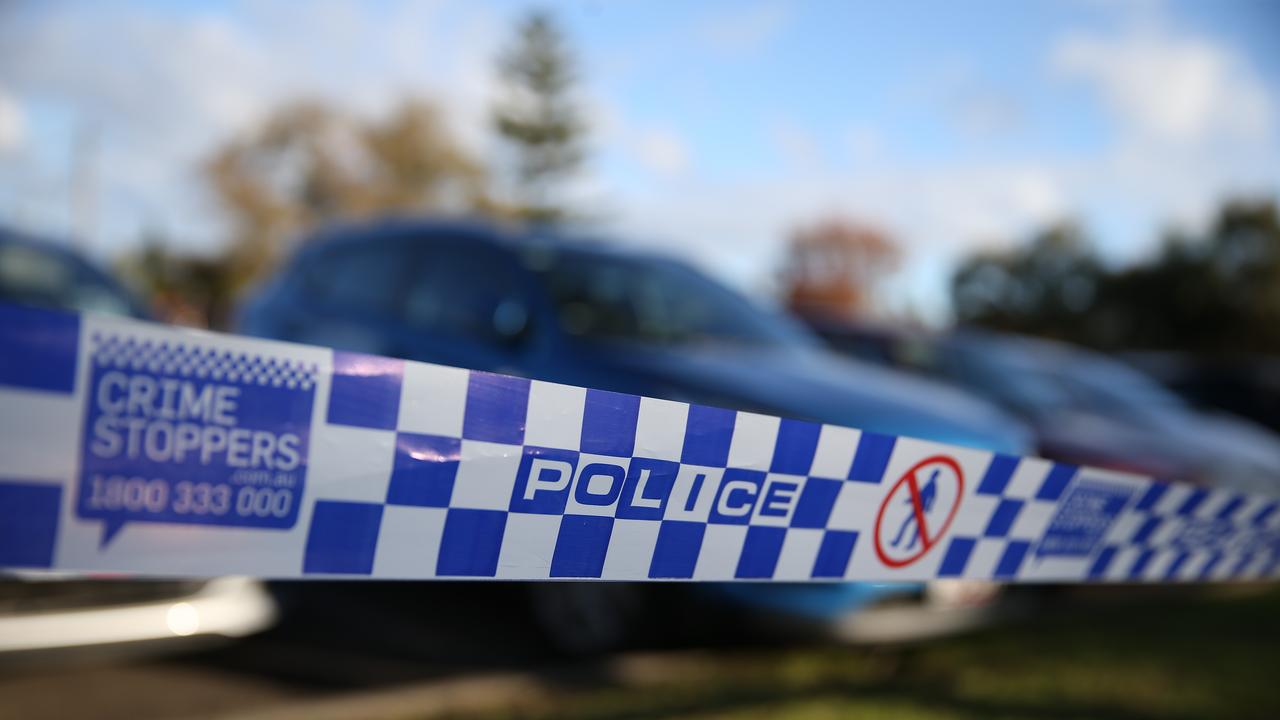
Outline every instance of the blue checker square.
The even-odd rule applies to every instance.
[[[0,479],[0,566],[40,568],[52,567],[61,501],[61,486],[49,483],[19,482]]]
[[[387,500],[388,504],[433,507],[448,507],[458,468],[462,441],[456,438],[406,433],[398,433],[393,468],[388,489]]]
[[[1024,505],[1024,501],[1004,498],[999,503],[992,514],[983,536],[990,538],[1002,538],[1007,536],[1011,529],[1013,524]]]
[[[1102,579],[1109,568],[1117,553],[1118,549],[1114,546],[1105,546],[1098,554],[1091,565],[1087,573],[1088,579]]]
[[[728,460],[728,456],[736,420],[736,411],[693,404],[689,406],[681,463],[708,467],[726,467]]]
[[[1070,482],[1076,475],[1078,467],[1074,465],[1061,463],[1055,463],[1043,482],[1036,495],[1036,500],[1055,501],[1059,499]]]
[[[661,520],[663,516],[678,474],[680,465],[675,462],[641,457],[633,457],[630,463],[615,516],[622,519]]]
[[[1208,496],[1208,491],[1203,488],[1197,488],[1188,496],[1176,511],[1177,515],[1186,516],[1192,515]]]
[[[640,402],[640,396],[588,389],[586,393],[579,450],[585,453],[629,458],[633,452]]]
[[[507,444],[523,444],[530,388],[530,380],[476,371],[472,371],[469,376],[463,423],[463,435],[464,439]]]
[[[825,528],[840,490],[842,482],[812,477],[806,480],[796,505],[791,521],[791,526],[799,528]]]
[[[1162,482],[1157,481],[1151,485],[1134,506],[1134,510],[1141,511],[1149,511],[1160,500],[1167,491],[1169,486]]]
[[[817,554],[811,576],[815,578],[843,578],[849,565],[858,537],[857,531],[826,531],[824,535]]]
[[[1133,580],[1139,580],[1156,554],[1153,549],[1147,549],[1140,553],[1129,570],[1128,579]]]
[[[649,578],[687,579],[692,578],[703,541],[706,527],[705,523],[682,521],[663,521],[660,527],[652,557],[649,573]]]
[[[1030,542],[1021,540],[1009,542],[996,567],[994,574],[995,579],[1011,579],[1015,577],[1021,567],[1030,547]]]
[[[397,424],[404,363],[400,360],[356,353],[334,351],[333,371],[327,415],[327,422],[334,424],[379,429],[394,430]]]
[[[564,514],[579,459],[579,452],[532,446],[524,446],[508,509],[515,512],[547,514]]]
[[[968,537],[956,537],[950,543],[939,567],[938,577],[957,577],[963,575],[969,559],[976,544],[976,539]]]
[[[383,510],[382,504],[322,500],[316,502],[307,538],[303,569],[304,573],[371,574]]]
[[[550,577],[568,577],[597,578],[601,576],[614,522],[610,517],[567,514],[562,519],[550,567]]]
[[[35,390],[70,393],[74,390],[80,322],[78,315],[0,303],[0,346],[5,350],[0,355],[0,384]]]
[[[768,579],[773,576],[787,531],[783,527],[753,526],[748,528],[735,574],[737,579]]]
[[[452,508],[447,511],[437,563],[437,575],[448,576],[495,577],[508,513],[503,511]]]
[[[812,465],[821,430],[821,425],[809,422],[787,419],[782,419],[778,431],[770,471],[774,473],[797,475],[808,475]]]
[[[977,494],[992,495],[999,495],[1003,493],[1019,464],[1020,457],[997,453],[993,456],[983,477],[976,489]]]
[[[895,436],[863,431],[860,437],[853,462],[847,479],[858,482],[877,483],[881,481],[890,459],[896,442]]]

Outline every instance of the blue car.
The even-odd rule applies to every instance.
[[[390,220],[329,230],[303,244],[301,251],[242,308],[239,328],[247,334],[529,377],[536,379],[851,426],[1012,453],[1023,453],[1030,445],[1027,429],[988,404],[954,389],[832,355],[810,333],[779,314],[764,309],[685,264],[670,259],[536,232],[520,233],[476,223],[415,220]],[[924,585],[771,585],[701,585],[696,592],[712,593],[720,602],[821,625],[847,625],[855,611],[895,598],[923,596]],[[637,604],[618,595],[631,592],[626,585],[557,583],[532,585],[536,615],[555,638],[572,637],[587,650],[615,644],[631,624],[630,617],[616,617]],[[868,631],[864,617],[855,626]]]

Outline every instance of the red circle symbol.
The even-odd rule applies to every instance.
[[[964,477],[960,466],[952,457],[937,455],[922,460],[905,472],[892,487],[881,504],[875,523],[875,550],[882,563],[888,567],[899,568],[913,563],[925,555],[947,532],[959,508],[964,490]],[[909,493],[913,516],[919,535],[920,549],[909,556],[896,558],[888,556],[882,544],[881,533],[885,511],[904,483]],[[925,505],[917,475],[920,470],[934,464],[944,465],[954,473],[957,485],[954,503],[940,527],[935,532],[930,533]]]

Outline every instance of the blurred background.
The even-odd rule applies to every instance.
[[[0,299],[259,335],[859,427],[1129,471],[1211,487],[1280,492],[1280,6],[1266,0],[1092,2],[555,2],[29,2],[0,0]],[[23,716],[178,716],[262,712],[344,716],[819,717],[1275,717],[1280,700],[1267,671],[1280,661],[1280,594],[1264,585],[1015,589],[992,584],[665,587],[263,584],[245,580],[163,583],[25,575],[0,584],[0,704]]]

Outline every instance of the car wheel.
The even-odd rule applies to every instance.
[[[535,621],[554,649],[572,655],[590,655],[621,649],[633,638],[644,616],[644,606],[641,589],[632,584],[597,582],[593,583],[555,582],[530,585],[530,600]]]

